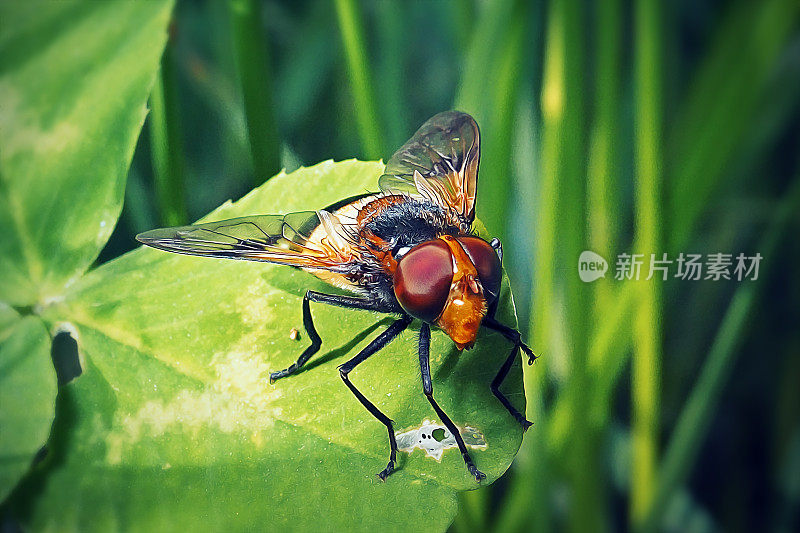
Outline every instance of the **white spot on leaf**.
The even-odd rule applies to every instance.
[[[262,326],[274,318],[274,306],[266,295],[275,291],[271,288],[262,279],[256,276],[251,283],[247,286],[247,291],[238,297],[235,302],[235,310],[241,314],[243,324],[246,326]]]
[[[202,390],[183,390],[169,400],[154,400],[147,402],[135,413],[119,416],[107,438],[107,461],[112,464],[120,464],[126,451],[131,449],[144,438],[156,438],[183,433],[195,437],[202,432],[211,431],[243,434],[259,447],[264,444],[257,433],[274,425],[275,419],[281,416],[283,410],[273,404],[282,396],[281,390],[271,387],[265,377],[269,370],[266,362],[253,351],[239,350],[215,356],[213,364],[217,377]]]
[[[455,438],[443,425],[432,422],[426,419],[419,428],[412,429],[402,433],[396,433],[396,439],[399,450],[411,454],[416,447],[422,449],[428,456],[440,461],[445,449],[458,448]],[[468,426],[458,429],[466,445],[472,448],[485,449],[487,445],[483,434],[476,429]]]

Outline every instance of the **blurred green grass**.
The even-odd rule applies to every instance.
[[[102,258],[112,258],[133,246],[132,235],[184,211],[194,220],[229,197],[238,197],[276,170],[329,159],[388,157],[429,115],[455,107],[474,114],[483,130],[478,213],[490,231],[504,240],[507,265],[525,332],[542,358],[525,372],[529,418],[535,422],[511,471],[495,485],[466,494],[453,528],[462,531],[678,529],[790,530],[798,524],[797,470],[800,400],[795,392],[799,365],[797,251],[788,237],[797,235],[800,59],[799,4],[790,0],[657,3],[652,1],[587,3],[567,0],[471,2],[248,2],[178,2],[165,67],[146,130],[137,150],[121,222]],[[761,252],[764,257],[760,282],[614,281],[614,257],[629,252],[656,253]],[[581,283],[576,272],[578,254],[590,248],[610,261],[609,276],[592,284]]]

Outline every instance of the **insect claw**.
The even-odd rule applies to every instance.
[[[381,482],[385,482],[387,477],[394,471],[394,464],[391,460],[384,470],[377,474],[377,476],[380,480]]]
[[[486,475],[480,471],[475,466],[475,465],[469,465],[468,468],[470,473],[475,477],[476,481],[476,482],[480,483],[482,480],[486,479]]]
[[[523,431],[524,432],[525,432],[534,424],[523,417],[520,417],[522,418],[518,420],[521,425],[522,425]]]
[[[540,357],[533,353],[531,349],[526,345],[522,343],[520,343],[520,347],[528,356],[528,365],[532,365],[535,360],[539,358]]]

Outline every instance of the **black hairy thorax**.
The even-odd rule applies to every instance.
[[[410,200],[389,205],[362,228],[390,244],[393,255],[398,256],[403,250],[444,235],[458,236],[460,232],[459,228],[451,223],[444,210],[439,206],[430,202],[421,200]]]

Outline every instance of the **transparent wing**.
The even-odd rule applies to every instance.
[[[423,124],[413,137],[394,154],[386,165],[385,173],[379,178],[379,187],[384,194],[404,194],[414,197],[420,197],[439,205],[457,216],[462,223],[469,225],[474,219],[477,175],[480,155],[480,137],[478,125],[470,115],[456,111],[447,111],[436,115]]]
[[[334,215],[325,211],[307,211],[281,215],[258,215],[186,226],[157,229],[137,235],[137,240],[149,246],[170,252],[200,256],[269,262],[312,269],[321,269],[337,272],[349,272],[347,265],[356,255],[352,246],[353,240],[352,232]]]

